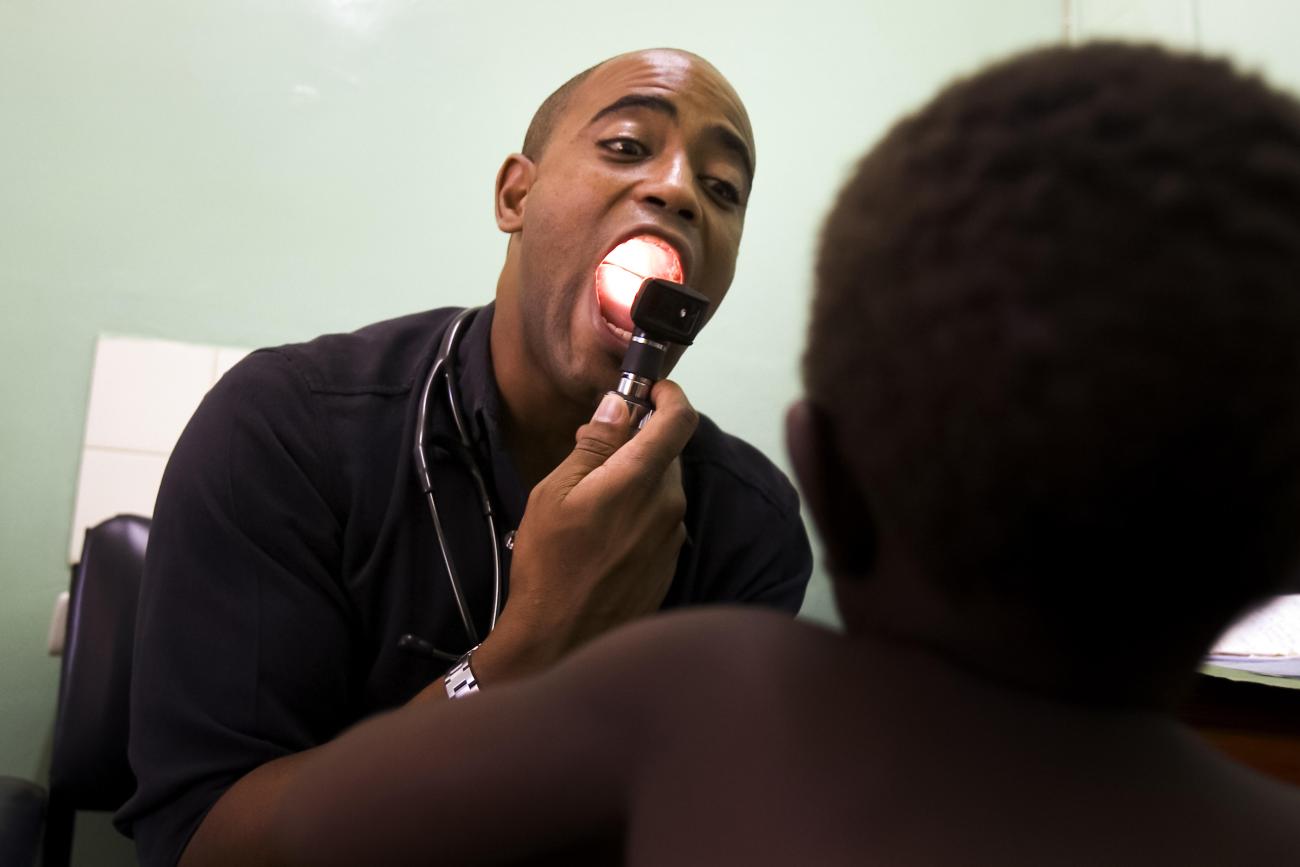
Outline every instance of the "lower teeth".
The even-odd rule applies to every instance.
[[[620,328],[613,323],[606,319],[605,323],[612,332],[622,340],[626,341],[631,339],[631,334],[630,332]]]

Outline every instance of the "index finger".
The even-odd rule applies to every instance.
[[[633,471],[650,478],[658,478],[666,472],[674,459],[678,457],[694,433],[699,421],[699,416],[679,386],[671,380],[663,380],[656,383],[651,394],[654,411],[647,419],[639,433],[615,452],[605,463],[606,470],[618,471],[630,467]]]

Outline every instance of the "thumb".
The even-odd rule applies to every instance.
[[[631,438],[630,416],[625,400],[615,393],[606,393],[590,422],[577,429],[575,449],[556,469],[552,475],[566,489],[570,489],[603,463]]]

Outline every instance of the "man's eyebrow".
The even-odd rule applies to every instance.
[[[678,118],[678,111],[674,103],[664,97],[648,94],[628,94],[599,110],[589,121],[588,125],[593,124],[605,116],[629,109],[644,108],[661,113],[675,120]],[[752,184],[754,174],[753,161],[749,146],[742,137],[726,126],[716,125],[710,129],[724,147],[740,158],[746,173],[748,181]]]
[[[628,94],[601,109],[590,119],[589,125],[610,114],[632,108],[645,108],[662,113],[674,119],[678,116],[677,108],[672,102],[663,97],[645,94]]]
[[[754,174],[753,160],[747,142],[727,126],[713,126],[713,131],[724,148],[731,151],[740,158],[745,169],[748,181],[752,185]]]

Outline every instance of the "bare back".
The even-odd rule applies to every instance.
[[[623,856],[630,865],[1044,865],[1279,865],[1293,863],[1300,848],[1300,791],[1231,764],[1170,718],[1158,714],[1096,710],[1035,698],[983,681],[919,650],[844,636],[776,614],[716,608],[652,618],[599,639],[547,673],[457,702],[411,706],[364,724],[323,748],[282,799],[278,864],[608,864]]]
[[[1037,699],[980,681],[921,651],[844,637],[807,625],[748,611],[690,615],[690,628],[667,623],[657,642],[688,641],[698,665],[681,680],[679,700],[648,705],[659,731],[636,781],[629,819],[629,864],[687,864],[1181,864],[1283,864],[1300,852],[1300,790],[1267,780],[1219,756],[1178,723],[1159,714],[1101,711]]]

